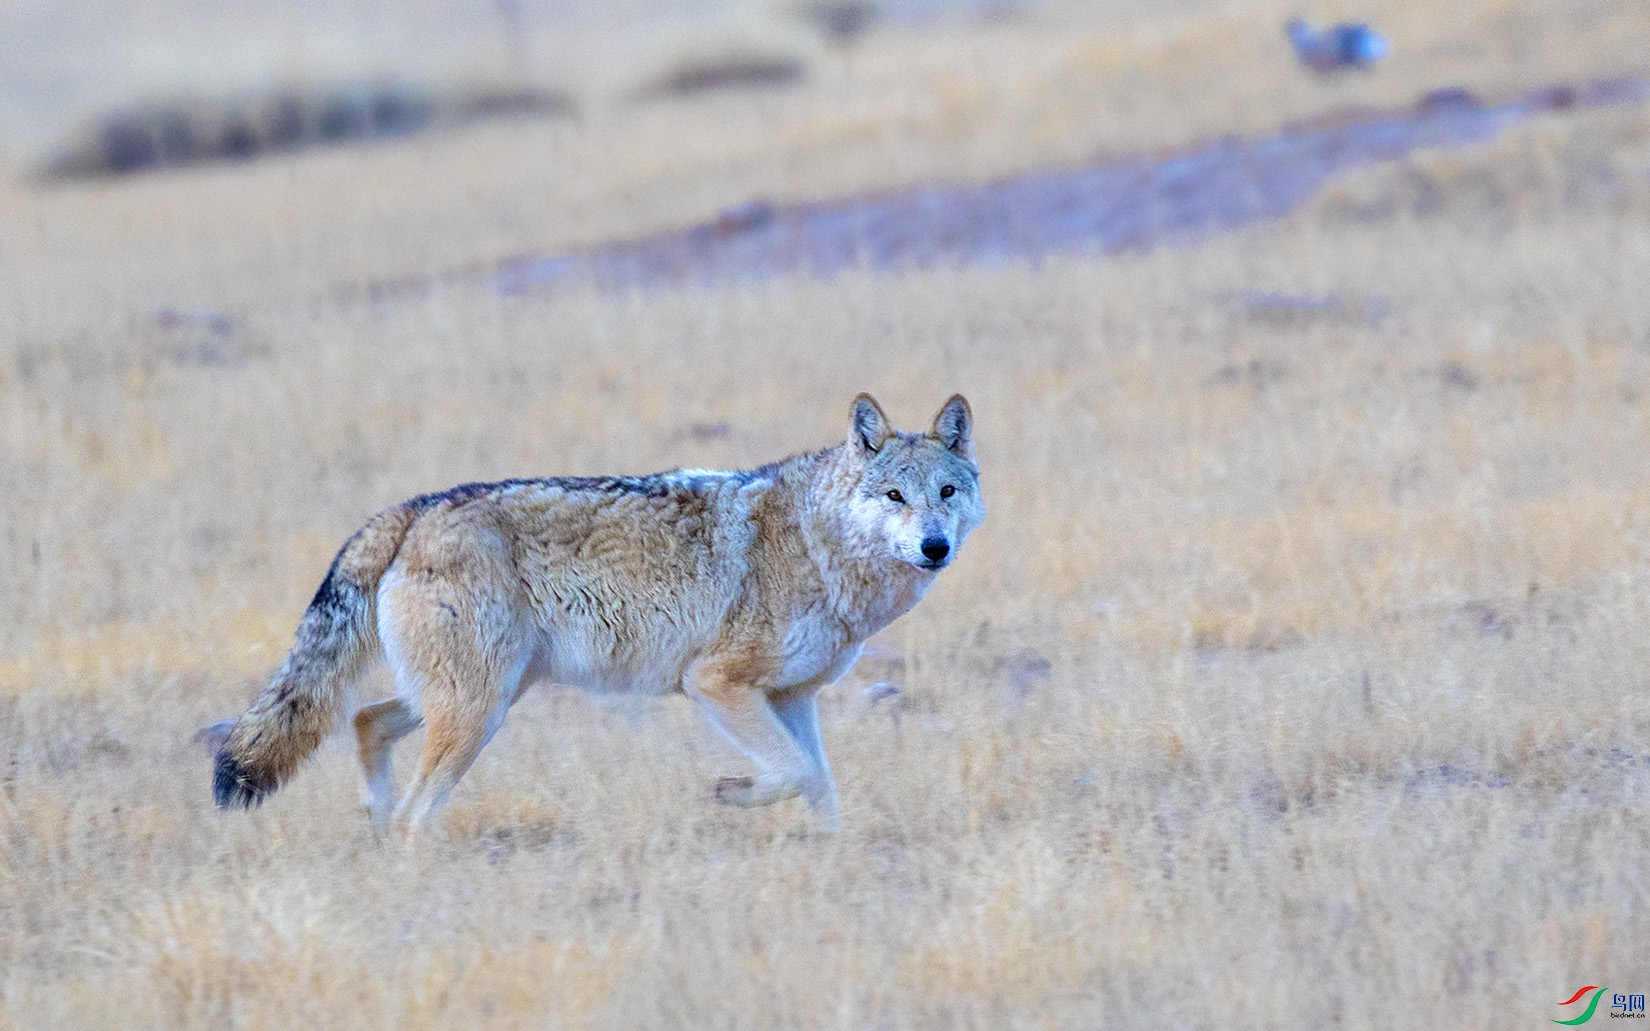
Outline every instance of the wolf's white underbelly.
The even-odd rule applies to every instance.
[[[647,695],[664,695],[680,691],[689,665],[702,649],[699,643],[684,638],[670,641],[668,647],[649,649],[646,654],[625,653],[602,639],[564,632],[538,642],[523,677],[523,684],[554,683],[604,693]],[[788,688],[807,684],[822,685],[840,678],[858,659],[863,645],[822,634],[794,632],[788,635],[786,659],[776,683],[760,685],[771,688]]]
[[[626,656],[609,647],[570,635],[558,635],[556,640],[538,642],[523,679],[525,684],[546,682],[576,687],[597,692],[648,695],[666,695],[679,690],[691,650],[684,647],[675,647],[645,655]]]

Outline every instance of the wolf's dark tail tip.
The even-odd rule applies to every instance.
[[[241,765],[227,749],[222,749],[216,755],[213,786],[215,802],[220,809],[250,809],[260,804],[274,786],[262,782],[262,778]]]

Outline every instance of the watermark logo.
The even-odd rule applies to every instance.
[[[1591,993],[1591,997],[1580,1015],[1570,1019],[1553,1018],[1551,1022],[1562,1025],[1577,1025],[1585,1023],[1592,1019],[1601,1000],[1608,991],[1608,987],[1584,986],[1568,999],[1555,1005],[1566,1007],[1575,1004]],[[1611,1019],[1646,1019],[1646,995],[1616,993],[1611,996],[1612,1003],[1609,1015]]]
[[[1577,1025],[1587,1022],[1593,1017],[1598,1004],[1606,989],[1599,986],[1584,986],[1568,999],[1556,1005],[1563,1006],[1571,1006],[1591,992],[1593,996],[1580,1016],[1573,1019],[1563,1020],[1554,1018],[1551,1022],[1563,1025]]]

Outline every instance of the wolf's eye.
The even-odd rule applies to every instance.
[[[941,487],[940,496],[943,498],[949,498],[954,495],[955,491],[954,486],[948,484]]]
[[[890,489],[886,495],[890,501],[903,504],[904,500],[902,493],[896,489]]]

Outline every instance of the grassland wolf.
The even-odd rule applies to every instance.
[[[298,625],[294,648],[247,714],[203,731],[217,742],[214,795],[223,808],[255,805],[288,778],[344,716],[351,683],[380,655],[392,668],[395,696],[360,709],[354,716],[369,812],[376,823],[392,816],[391,745],[422,724],[428,728],[420,769],[395,813],[414,827],[431,818],[529,684],[542,680],[612,691],[688,694],[711,724],[752,761],[756,775],[721,780],[714,791],[719,801],[751,807],[802,795],[829,825],[838,821],[839,803],[820,736],[815,694],[854,665],[865,640],[919,602],[983,516],[970,407],[960,394],[945,402],[926,434],[896,433],[874,399],[862,393],[853,403],[845,443],[747,471],[680,470],[644,477],[522,479],[460,487],[412,499],[377,515],[344,544]]]

